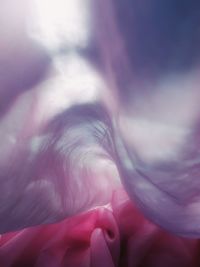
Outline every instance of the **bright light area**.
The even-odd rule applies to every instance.
[[[75,46],[83,47],[87,45],[89,36],[89,0],[34,0],[33,11],[33,16],[32,35],[46,46],[52,50],[55,50],[64,45],[66,45],[70,47]]]
[[[38,119],[44,121],[49,119],[58,113],[75,104],[95,101],[99,95],[100,88],[103,87],[102,81],[98,73],[85,57],[80,55],[77,48],[83,48],[88,47],[90,35],[90,18],[89,14],[90,0],[33,0],[32,17],[30,31],[30,35],[47,48],[51,52],[52,58],[52,68],[53,70],[49,78],[40,85],[39,84],[38,96]],[[64,53],[59,53],[60,49],[64,49]]]
[[[170,160],[176,159],[178,157],[182,147],[186,139],[189,134],[189,130],[187,128],[179,127],[175,125],[171,124],[166,124],[158,121],[152,120],[150,121],[143,118],[135,118],[133,119],[129,117],[123,116],[120,119],[120,129],[124,138],[131,149],[132,147],[132,151],[136,151],[141,158],[146,161],[150,163],[160,162]]]
[[[38,112],[45,120],[51,117],[75,104],[85,103],[95,101],[99,97],[99,93],[101,89],[105,86],[99,74],[86,60],[75,53],[71,53],[63,57],[56,57],[54,61],[54,66],[56,70],[57,74],[52,76],[48,80],[41,84],[41,90],[39,87],[39,108]]]

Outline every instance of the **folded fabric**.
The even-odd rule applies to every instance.
[[[200,263],[198,258],[199,248],[199,241],[176,237],[162,230],[145,219],[142,214],[138,211],[129,199],[124,191],[121,189],[114,192],[110,205],[99,207],[56,224],[46,225],[28,228],[18,232],[5,234],[1,236],[0,243],[0,267],[7,267],[73,267],[131,267],[135,266],[156,267],[187,267],[199,266]]]

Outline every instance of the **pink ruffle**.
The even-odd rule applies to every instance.
[[[162,230],[145,219],[138,211],[130,201],[123,189],[113,192],[113,197],[109,207],[100,207],[58,223],[49,225],[35,227],[12,233],[2,235],[0,241],[0,266],[3,267],[91,267],[132,267],[136,266],[141,267],[187,267],[200,266],[199,253],[199,241],[180,238],[173,236]]]

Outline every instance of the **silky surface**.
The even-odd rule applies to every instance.
[[[60,223],[26,229],[21,231],[2,235],[0,241],[0,263],[1,267],[20,267],[24,266],[35,267],[65,267],[88,267],[92,266],[97,267],[131,267],[135,266],[162,267],[192,267],[199,266],[200,262],[199,255],[199,240],[190,240],[173,236],[146,220],[130,201],[125,192],[121,188],[113,193],[112,200],[109,207],[100,207],[61,222]]]

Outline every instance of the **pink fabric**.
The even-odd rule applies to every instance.
[[[3,267],[69,267],[127,267],[141,266],[150,267],[188,267],[199,266],[200,262],[198,255],[199,251],[199,241],[180,238],[171,235],[165,232],[146,220],[138,211],[129,200],[126,194],[122,189],[114,192],[110,207],[100,207],[79,215],[55,224],[30,228],[14,233],[10,233],[2,235],[0,241],[0,266]]]

